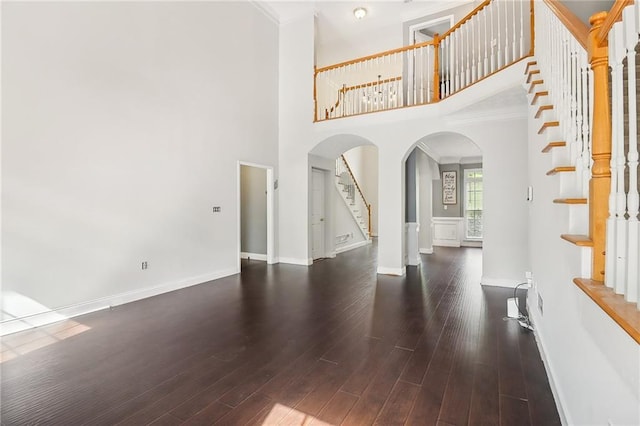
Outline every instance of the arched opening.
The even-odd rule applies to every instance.
[[[482,247],[483,209],[482,153],[479,147],[468,137],[455,132],[443,132],[430,135],[420,139],[408,150],[404,160],[405,183],[404,188],[405,218],[405,264],[410,265],[420,265],[420,254],[432,254],[437,247],[459,247],[463,246]]]
[[[309,251],[313,260],[335,256],[339,253],[370,244],[377,235],[378,187],[378,148],[371,141],[356,135],[345,135],[331,136],[316,145],[309,153]]]

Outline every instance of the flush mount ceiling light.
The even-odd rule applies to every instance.
[[[356,19],[360,20],[364,18],[367,14],[367,10],[363,7],[358,7],[353,10],[353,13]]]

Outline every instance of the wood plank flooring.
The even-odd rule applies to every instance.
[[[376,244],[304,267],[244,262],[241,274],[6,337],[2,341],[2,425],[50,424],[55,425],[277,425],[469,425],[557,425],[560,421],[533,335],[511,321],[505,321],[506,298],[513,296],[513,290],[480,287],[482,250],[474,248],[437,248],[433,255],[423,255],[421,268],[410,267],[405,277],[376,276]]]

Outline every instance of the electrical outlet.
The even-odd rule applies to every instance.
[[[221,212],[221,207],[219,206],[214,206],[213,209],[213,213],[217,213]]]
[[[143,261],[141,265],[141,269],[144,270],[148,269],[148,263],[147,261]]]
[[[538,308],[541,315],[542,317],[543,313],[543,301],[542,297],[538,292]]]

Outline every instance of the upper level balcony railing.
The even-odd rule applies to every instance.
[[[433,103],[450,96],[523,58],[532,54],[533,0],[486,0],[477,7],[444,34],[434,36],[433,40],[388,51],[316,69],[314,86],[315,121],[320,121],[372,112]]]

